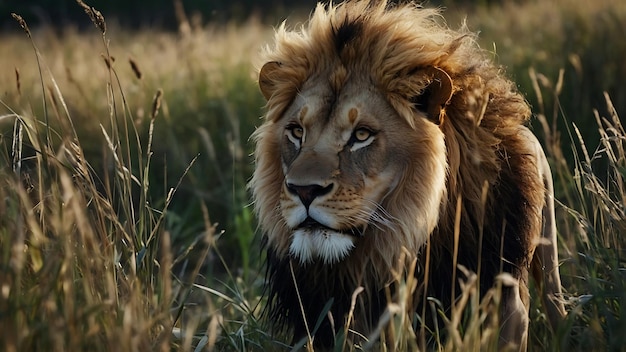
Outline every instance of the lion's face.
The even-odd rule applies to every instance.
[[[405,149],[390,141],[403,138],[398,132],[408,127],[376,92],[370,89],[359,90],[356,83],[346,87],[336,98],[331,90],[312,81],[312,86],[299,94],[281,121],[281,157],[284,180],[281,188],[280,211],[293,236],[290,246],[290,253],[305,262],[319,258],[328,263],[344,259],[361,236],[365,235],[369,226],[389,228],[394,221],[381,205],[385,198],[399,183],[409,158]]]
[[[268,121],[257,137],[257,167],[252,184],[256,199],[274,196],[275,202],[257,202],[257,211],[266,230],[270,245],[276,246],[277,252],[291,255],[303,263],[318,261],[331,264],[344,260],[368,236],[382,237],[368,243],[393,243],[393,250],[399,251],[401,246],[419,248],[437,223],[439,206],[444,194],[446,165],[443,134],[437,125],[427,119],[425,113],[416,111],[412,125],[391,106],[383,93],[366,80],[348,79],[338,92],[326,79],[313,78],[306,81],[281,115],[273,121]],[[281,171],[275,170],[273,180],[261,175],[279,166]],[[263,220],[269,218],[281,224],[264,225]],[[274,155],[258,156],[265,151]],[[275,182],[270,186],[261,183]]]

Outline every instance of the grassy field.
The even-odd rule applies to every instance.
[[[289,350],[282,336],[272,336],[262,318],[262,259],[245,185],[252,171],[250,135],[259,122],[264,102],[255,84],[258,49],[271,38],[272,26],[252,21],[219,28],[192,25],[188,32],[168,33],[152,30],[128,32],[121,28],[110,28],[91,10],[96,25],[91,31],[31,29],[17,19],[14,26],[25,31],[2,34],[0,81],[0,349],[7,351],[42,350]],[[481,43],[518,83],[538,115],[533,124],[550,158],[556,184],[561,271],[569,315],[559,331],[550,333],[540,305],[531,306],[530,350],[621,350],[626,344],[626,184],[626,133],[618,115],[626,110],[626,64],[626,8],[616,1],[563,0],[449,9],[448,24],[455,28],[465,16],[471,30],[481,31]],[[435,346],[441,350],[492,348],[494,335],[469,322],[461,328],[453,323],[454,337]],[[392,318],[397,334],[386,339],[406,349],[418,341],[412,333],[413,317],[400,314]],[[491,308],[490,301],[480,303],[469,289],[466,301],[479,324]]]

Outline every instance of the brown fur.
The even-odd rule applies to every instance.
[[[268,256],[269,312],[273,320],[294,328],[295,337],[304,336],[306,328],[299,309],[304,309],[308,325],[312,327],[329,299],[335,300],[330,310],[336,327],[327,321],[318,332],[316,342],[326,345],[332,344],[333,330],[343,325],[353,291],[360,285],[366,289],[355,310],[355,329],[371,330],[386,304],[384,290],[390,283],[404,248],[419,258],[418,278],[424,283],[423,270],[429,264],[431,274],[426,292],[448,306],[452,303],[452,280],[455,262],[480,273],[482,291],[489,289],[500,272],[510,273],[519,283],[519,294],[504,290],[513,302],[521,301],[527,311],[529,304],[527,281],[536,246],[542,236],[549,241],[540,261],[550,262],[548,294],[560,294],[553,227],[546,229],[546,207],[551,205],[551,180],[546,191],[549,174],[538,143],[524,125],[530,117],[530,110],[525,100],[476,45],[472,34],[465,29],[454,31],[443,26],[437,11],[410,5],[390,5],[383,1],[351,1],[334,7],[319,5],[306,26],[296,31],[289,31],[284,24],[277,30],[274,46],[265,50],[266,65],[260,70],[259,85],[268,102],[265,123],[255,132],[257,168],[250,184]],[[340,100],[368,89],[385,102],[398,118],[382,124],[393,133],[387,144],[395,149],[396,160],[411,160],[411,167],[404,169],[397,185],[380,203],[397,223],[386,228],[368,227],[345,259],[333,265],[317,262],[305,264],[292,260],[289,250],[292,235],[281,212],[289,197],[285,187],[284,164],[308,162],[297,157],[308,152],[303,142],[302,150],[289,154],[283,145],[284,116],[296,108],[298,95],[313,96],[320,82]],[[302,121],[311,121],[304,128],[312,134],[321,123],[332,125],[336,114],[330,101],[326,121],[305,106],[296,112]],[[453,258],[457,198],[461,200],[460,243],[457,257]],[[438,195],[425,196],[436,182],[445,182],[440,205],[431,203]],[[550,318],[556,320],[565,313],[562,304],[554,303]],[[525,336],[504,336],[523,349]],[[434,170],[445,165],[446,180],[434,177]],[[518,309],[505,298],[504,316]],[[332,196],[348,202],[350,188],[346,186],[343,193]],[[369,161],[373,169],[382,168],[383,162],[372,157]],[[425,241],[430,241],[430,263],[425,262]],[[318,159],[316,165],[334,165],[332,160]],[[357,119],[356,111],[348,110],[350,124]],[[439,152],[438,145],[445,141],[445,151]],[[519,317],[521,325],[527,324],[527,318]],[[311,152],[310,158],[318,158],[319,153]]]

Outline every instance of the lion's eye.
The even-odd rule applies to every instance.
[[[303,137],[304,132],[303,128],[297,125],[292,125],[294,126],[289,126],[288,128],[292,137],[299,140],[300,139]]]
[[[292,133],[295,138],[301,139],[303,136],[303,129],[300,127],[296,127],[292,129]]]
[[[349,141],[347,142],[350,147],[350,151],[355,151],[362,148],[369,146],[374,141],[374,137],[377,133],[368,128],[363,127],[359,127],[353,131]]]
[[[373,133],[369,130],[365,128],[359,128],[354,131],[353,135],[355,140],[359,142],[363,142],[370,138],[372,134]]]

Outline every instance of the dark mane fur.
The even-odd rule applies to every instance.
[[[333,26],[333,38],[335,45],[336,52],[340,56],[344,48],[349,45],[352,40],[361,35],[363,23],[363,17],[349,18],[347,17],[336,27]]]

